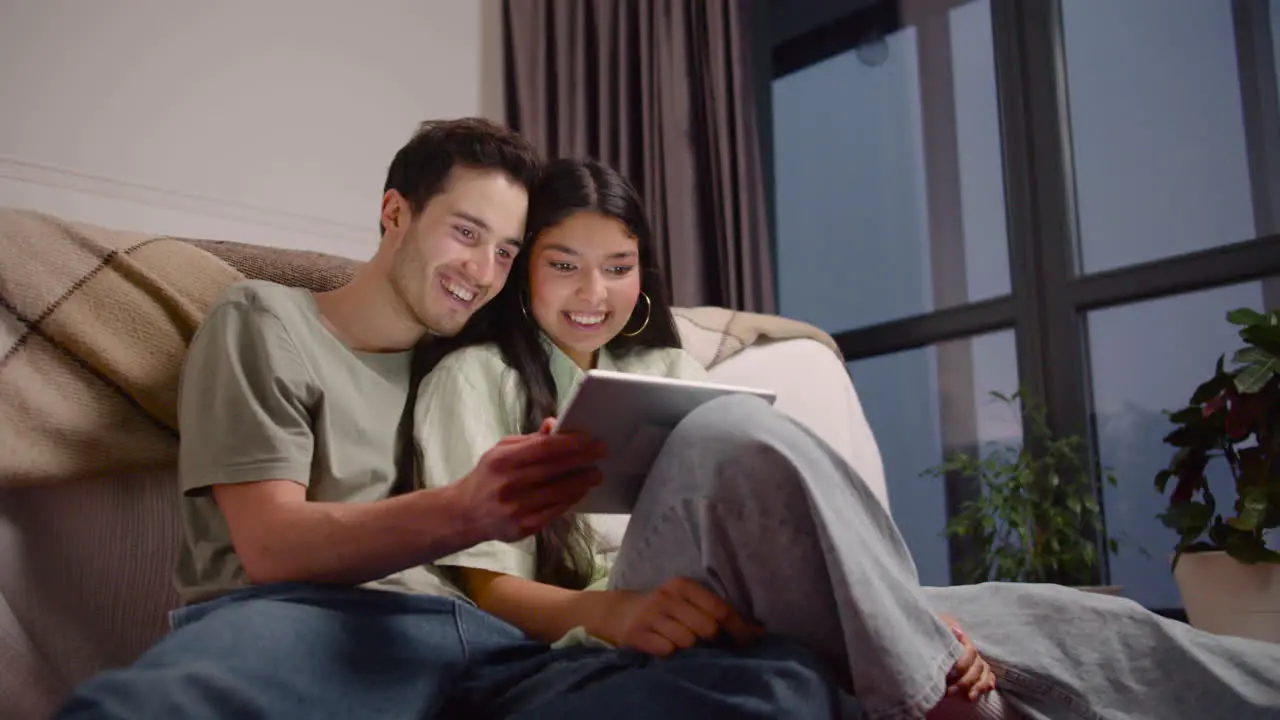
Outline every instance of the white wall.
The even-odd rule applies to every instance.
[[[499,0],[369,0],[324,4],[298,0],[0,0],[0,205],[32,208],[74,219],[127,229],[313,249],[366,259],[374,249],[382,183],[391,157],[423,118],[474,115],[502,120]]]

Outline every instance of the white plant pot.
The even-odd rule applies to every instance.
[[[1174,573],[1190,624],[1194,627],[1217,634],[1236,636],[1280,643],[1280,565],[1268,564],[1249,565],[1238,561],[1221,551],[1183,554]]]

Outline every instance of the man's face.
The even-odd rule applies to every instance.
[[[408,205],[400,198],[402,216],[388,218],[388,203],[394,203],[396,198],[384,199],[384,225],[387,229],[384,241],[397,242],[389,278],[394,291],[422,326],[435,335],[452,336],[461,330],[474,312],[499,292],[506,281],[515,255],[521,246],[528,203],[527,189],[502,172],[455,166],[440,193],[431,198],[416,216],[408,220]]]

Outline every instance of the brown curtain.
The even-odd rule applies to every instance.
[[[750,47],[752,3],[735,0],[503,0],[507,120],[550,157],[594,157],[619,169],[636,185],[647,204],[675,305],[714,305],[765,313],[776,312],[772,259],[765,208]]]

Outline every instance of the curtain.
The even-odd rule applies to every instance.
[[[646,202],[672,302],[682,306],[713,305],[764,313],[776,313],[772,258],[766,213],[751,57],[751,3],[734,0],[504,0],[505,91],[508,122],[550,157],[592,157],[618,168],[636,187]]]

